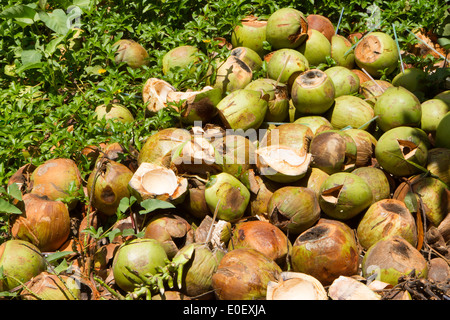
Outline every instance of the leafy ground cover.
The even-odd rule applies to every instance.
[[[118,1],[79,0],[69,1],[25,1],[5,0],[0,9],[0,69],[0,184],[2,188],[2,204],[0,220],[0,243],[11,238],[9,220],[11,215],[17,213],[12,205],[20,196],[17,191],[7,187],[7,182],[17,170],[27,164],[39,165],[52,158],[69,158],[76,161],[85,182],[92,169],[92,159],[83,151],[86,146],[98,146],[106,142],[119,142],[124,148],[123,161],[139,152],[147,138],[158,130],[180,125],[180,113],[169,107],[150,117],[141,98],[144,81],[151,77],[165,80],[181,91],[202,88],[207,84],[209,64],[205,64],[193,73],[182,69],[166,76],[162,71],[162,58],[170,49],[182,45],[194,45],[206,53],[216,52],[224,58],[230,52],[224,47],[219,47],[218,37],[230,41],[231,32],[244,16],[253,15],[263,18],[283,7],[293,7],[307,14],[321,14],[329,18],[337,27],[339,21],[339,34],[347,36],[353,33],[371,31],[374,27],[393,36],[395,31],[405,64],[433,70],[443,59],[430,51],[425,54],[411,54],[421,43],[415,35],[420,31],[435,43],[439,43],[442,55],[447,53],[449,32],[448,27],[449,17],[448,6],[441,0],[425,1],[342,1],[226,0],[210,1],[172,0]],[[121,39],[133,39],[148,50],[150,64],[137,70],[114,62],[116,50],[114,44]],[[135,122],[125,123],[102,119],[98,120],[94,111],[99,104],[119,103],[126,106],[133,114]],[[444,64],[435,74],[427,92],[430,98],[445,88],[448,71]],[[116,235],[101,229],[92,228],[89,233],[98,240]],[[130,203],[124,205],[113,220],[120,220],[130,207]],[[85,204],[89,204],[88,196],[84,193],[73,195]],[[391,81],[393,76],[384,76],[384,80]]]

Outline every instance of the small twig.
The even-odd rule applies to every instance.
[[[342,18],[343,17],[344,7],[342,7],[340,15],[336,29],[335,34],[336,36],[338,33],[339,29]]]
[[[402,72],[403,74],[404,72],[404,67],[401,53],[399,44],[396,31],[395,26],[395,24],[392,24],[394,35],[398,51],[398,53],[400,61]]]
[[[375,83],[379,89],[383,92],[385,91],[368,72],[363,68],[361,70],[370,78],[373,83],[374,81],[374,85]]]

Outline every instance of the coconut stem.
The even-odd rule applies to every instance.
[[[289,62],[290,56],[289,54],[288,56],[281,71],[279,76],[278,77],[276,81],[275,86],[278,86],[278,84],[283,73],[286,67],[288,62]]]
[[[335,33],[337,35],[338,33],[340,24],[343,16],[344,8],[345,7],[342,7],[339,20],[338,21],[338,22]]]
[[[214,225],[218,212],[219,205],[220,203],[220,199],[219,199],[216,205],[216,206],[211,223],[210,230],[209,228],[208,234],[206,238],[205,242],[207,245],[210,241],[212,233],[213,227],[214,229]]]
[[[361,69],[371,80],[372,81],[376,84],[381,91],[384,92],[384,90],[375,80],[364,68]]]
[[[395,26],[395,24],[392,24],[393,30],[394,35],[398,51],[400,61],[402,72],[403,74],[404,72],[404,67],[401,53],[399,44],[396,31]]]

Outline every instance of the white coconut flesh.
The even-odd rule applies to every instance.
[[[414,143],[410,141],[406,140],[401,140],[397,139],[397,141],[399,145],[399,147],[403,155],[404,159],[406,159],[406,160],[414,156],[417,150],[418,146]]]
[[[157,195],[167,194],[171,195],[174,194],[178,187],[178,182],[175,174],[173,171],[161,170],[153,170],[147,172],[142,176],[141,181],[143,187],[146,192]]]
[[[328,299],[326,291],[320,282],[312,276],[297,272],[282,272],[279,282],[269,281],[266,296],[267,300],[326,300]]]
[[[308,167],[311,159],[311,154],[305,152],[301,153],[291,148],[284,146],[270,146],[261,148],[256,151],[259,158],[261,164],[261,168],[269,167],[277,172],[288,175],[298,175],[304,173]]]
[[[185,102],[189,104],[194,102],[196,98],[196,96],[200,94],[213,89],[213,88],[209,86],[205,86],[202,90],[198,91],[185,91],[187,92],[172,91],[168,92],[166,96],[167,102],[179,102],[184,100]]]
[[[181,164],[182,162],[185,164],[194,164],[211,163],[211,164],[215,162],[215,154],[214,147],[210,144],[208,140],[202,137],[194,137],[192,140],[183,145],[179,158],[178,156],[174,157],[173,162],[176,164]]]
[[[151,78],[147,80],[144,86],[142,96],[144,103],[148,103],[147,108],[151,111],[156,112],[161,109],[165,108],[167,105],[167,98],[170,92],[175,92],[175,88],[167,82],[163,80],[155,78]]]
[[[327,202],[331,204],[337,204],[339,200],[341,191],[342,191],[343,187],[343,185],[339,185],[323,191],[321,195],[322,199]]]
[[[157,196],[162,195],[174,196],[180,187],[180,182],[174,171],[170,169],[149,163],[142,163],[134,174],[129,183],[132,188],[143,194],[148,194]]]

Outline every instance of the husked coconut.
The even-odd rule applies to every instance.
[[[269,146],[260,148],[256,150],[256,165],[260,172],[269,179],[278,182],[293,182],[298,180],[305,175],[311,161],[311,154],[306,152],[304,149],[297,150],[288,146],[280,145],[271,145]]]
[[[269,281],[267,288],[266,300],[328,300],[327,292],[321,283],[314,277],[304,273],[296,272],[282,272],[277,282],[273,281]]]
[[[165,81],[157,78],[151,78],[146,81],[143,88],[142,93],[143,102],[147,104],[147,108],[150,112],[155,113],[167,106],[167,97],[170,92],[175,92],[176,90],[172,85]]]
[[[173,170],[160,166],[149,163],[142,163],[136,171],[130,181],[129,185],[135,195],[142,200],[151,199],[155,199],[173,202],[178,202],[178,200],[182,200],[188,188],[187,179],[182,177],[177,176]]]

